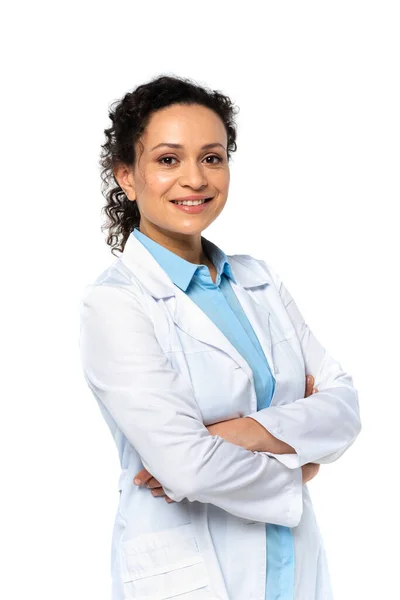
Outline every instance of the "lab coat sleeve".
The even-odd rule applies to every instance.
[[[342,367],[323,347],[310,330],[293,299],[277,273],[263,261],[259,261],[272,277],[300,341],[305,364],[306,373],[314,376],[314,386],[319,391],[306,398],[302,397],[291,403],[279,406],[271,406],[246,416],[256,420],[277,438],[295,448],[296,454],[281,454],[267,453],[270,457],[274,457],[290,468],[296,468],[310,462],[323,464],[335,461],[353,444],[361,429],[358,397],[358,393],[354,387],[352,377]]]
[[[303,508],[301,468],[292,470],[265,453],[251,451],[229,442],[218,435],[210,435],[205,426],[190,383],[168,360],[156,337],[152,320],[148,315],[139,292],[134,289],[96,283],[86,286],[80,306],[81,315],[79,344],[85,381],[98,401],[103,404],[119,428],[141,457],[143,465],[161,484],[169,497],[178,502],[185,498],[192,502],[212,503],[238,517],[292,527],[299,523]]]

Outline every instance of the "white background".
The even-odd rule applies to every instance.
[[[110,600],[109,556],[112,524],[117,504],[119,465],[114,443],[81,373],[78,350],[79,302],[82,289],[114,260],[100,227],[103,221],[98,159],[110,103],[156,75],[169,74],[187,77],[229,95],[238,107],[238,150],[232,161],[230,195],[222,215],[203,233],[228,253],[247,253],[267,261],[279,273],[318,339],[352,376],[360,398],[363,429],[357,441],[337,463],[325,465],[309,485],[328,556],[336,600],[395,597],[398,586],[399,495],[398,491],[399,371],[399,240],[399,28],[398,3],[382,1],[248,2],[238,5],[227,2],[69,2],[21,2],[3,15],[2,52],[3,91],[1,96],[2,232],[2,345],[3,353],[1,440],[1,560],[0,597],[9,600],[36,597],[42,600]]]

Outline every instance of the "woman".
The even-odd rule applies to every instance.
[[[138,87],[113,106],[101,159],[109,234],[106,242],[122,253],[84,292],[81,309],[81,352],[84,374],[116,442],[121,463],[120,498],[112,535],[112,600],[174,598],[196,600],[329,600],[332,596],[325,553],[306,483],[318,473],[319,465],[337,460],[355,440],[361,428],[357,395],[352,379],[316,340],[279,277],[265,261],[241,254],[228,255],[201,234],[222,212],[228,197],[230,156],[236,149],[235,109],[228,97],[185,79],[162,76]]]

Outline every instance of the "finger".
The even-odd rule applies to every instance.
[[[134,482],[136,485],[140,485],[147,482],[148,480],[152,478],[152,475],[144,468],[136,474],[135,479],[134,477]]]
[[[153,489],[162,487],[160,482],[153,477],[150,478],[152,479],[150,479],[145,483],[146,487]]]
[[[163,496],[166,502],[170,503],[175,502],[175,501],[168,497],[165,493],[164,489],[162,487],[159,489],[152,489],[151,492],[154,497],[161,497]]]
[[[317,393],[318,393],[318,389],[317,388],[313,388],[312,393],[312,394]]]
[[[312,394],[312,391],[314,383],[314,377],[311,375],[307,375],[306,378],[306,384],[305,397],[307,397]]]

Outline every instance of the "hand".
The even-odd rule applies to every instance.
[[[312,479],[316,476],[319,470],[320,465],[313,463],[308,463],[301,467],[303,478],[303,485]],[[314,377],[311,375],[307,375],[306,380],[306,392],[304,398],[307,398],[313,394],[315,394],[319,391],[314,386]]]
[[[141,485],[143,484],[151,490],[152,495],[156,497],[160,496],[164,496],[166,502],[170,503],[175,501],[170,498],[166,495],[162,486],[159,481],[154,478],[144,467],[142,470],[137,473],[134,479],[134,483],[137,485]],[[136,483],[136,479],[140,481],[140,483]]]
[[[307,463],[301,467],[302,469],[302,483],[303,485],[315,477],[319,471],[320,465],[315,463]],[[306,387],[305,398],[313,394],[318,392],[318,390],[312,386],[314,386],[314,377],[311,375],[307,375],[306,380]]]
[[[315,477],[319,471],[320,465],[315,463],[307,463],[301,467],[302,471],[302,483],[303,485]]]
[[[318,392],[318,389],[313,387],[315,381],[313,376],[311,375],[307,375],[306,378],[306,384],[305,397],[307,397],[313,394]]]

